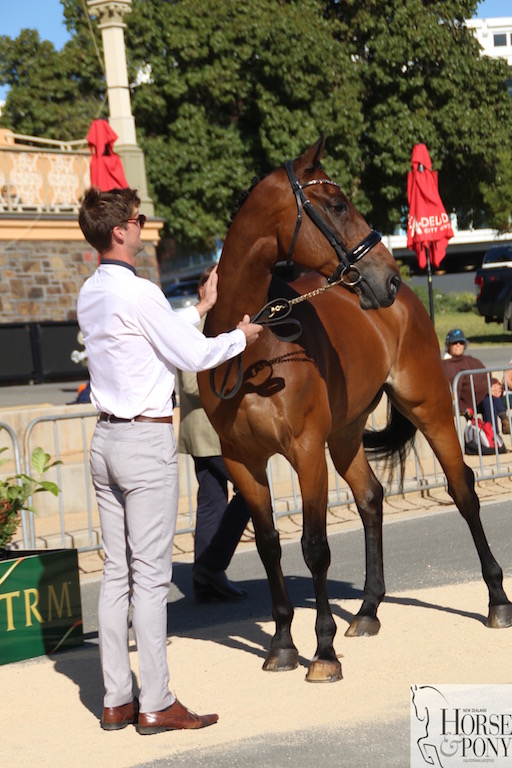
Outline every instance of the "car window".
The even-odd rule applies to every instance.
[[[483,260],[483,266],[491,264],[512,262],[512,245],[500,245],[496,246],[492,246],[486,253]]]
[[[198,287],[198,281],[192,281],[186,282],[173,284],[169,285],[164,289],[164,293],[167,298],[173,298],[173,297],[197,295]]]

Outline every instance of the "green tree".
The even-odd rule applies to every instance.
[[[146,154],[149,183],[159,211],[167,220],[170,233],[190,248],[213,245],[216,237],[223,237],[236,196],[255,175],[262,175],[299,153],[326,128],[330,139],[331,170],[350,192],[357,190],[360,164],[358,147],[362,123],[358,87],[352,76],[352,65],[342,43],[332,34],[333,22],[328,22],[316,0],[279,1],[273,0],[213,0],[207,4],[200,0],[173,2],[135,0],[126,35],[130,58],[131,81],[140,83],[133,89],[133,108],[141,141]]]
[[[0,125],[8,127],[19,133],[55,139],[69,140],[84,137],[92,118],[103,111],[105,87],[97,76],[98,64],[94,69],[94,58],[87,55],[78,35],[68,42],[61,51],[57,51],[51,42],[41,40],[37,31],[24,28],[16,39],[0,35],[0,83],[10,87],[0,121]]]
[[[325,127],[327,134],[326,170],[341,183],[360,211],[377,227],[387,233],[404,221],[407,210],[406,180],[413,144],[426,142],[439,177],[441,195],[447,209],[458,213],[460,225],[509,227],[512,198],[512,166],[507,149],[512,145],[512,101],[504,84],[511,71],[503,61],[482,57],[478,43],[464,21],[476,11],[478,0],[247,0],[243,3],[230,0],[133,0],[125,32],[133,108],[140,142],[145,152],[148,179],[157,214],[166,219],[166,231],[189,250],[212,248],[216,238],[223,237],[236,196],[256,176],[260,176],[301,152]],[[59,138],[84,137],[92,118],[106,115],[104,79],[96,49],[102,49],[96,22],[88,22],[82,0],[61,0],[71,39],[60,53],[27,29],[15,40],[0,36],[0,83],[11,86],[1,123],[21,132]]]
[[[477,0],[337,0],[328,3],[328,12],[343,19],[354,49],[357,75],[363,86],[363,110],[365,118],[363,187],[371,202],[371,217],[374,224],[384,231],[390,231],[403,220],[407,205],[405,180],[414,143],[427,143],[434,167],[439,173],[440,191],[447,210],[457,212],[460,226],[481,225],[485,222],[503,226],[505,219],[502,208],[497,208],[490,192],[501,179],[503,196],[510,201],[512,194],[512,180],[503,163],[502,148],[512,146],[512,101],[504,85],[511,72],[504,61],[481,56],[479,44],[463,20],[472,16],[478,4]]]

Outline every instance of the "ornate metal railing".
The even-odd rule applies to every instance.
[[[90,156],[86,140],[67,142],[52,140],[12,133],[11,131],[0,130],[0,213],[77,213],[84,190],[90,186]]]

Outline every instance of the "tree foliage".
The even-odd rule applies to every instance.
[[[361,182],[372,203],[373,224],[388,232],[401,220],[407,202],[404,192],[404,178],[410,167],[411,149],[416,142],[427,143],[434,166],[439,173],[441,195],[447,209],[458,214],[460,226],[481,225],[487,219],[499,225],[483,193],[485,185],[493,185],[499,174],[502,146],[509,146],[512,138],[512,100],[506,91],[505,82],[510,73],[505,61],[481,56],[478,42],[464,22],[477,9],[475,0],[349,0],[335,3],[337,13],[342,15],[355,41],[357,75],[363,84],[364,112],[366,120],[365,152],[366,164]]]
[[[61,51],[57,51],[51,42],[41,40],[36,30],[23,29],[15,40],[0,35],[0,84],[10,87],[0,121],[0,125],[6,126],[19,133],[55,139],[71,140],[85,137],[89,124],[94,117],[107,116],[104,77],[82,15],[81,22],[67,27],[73,29],[74,34]],[[74,0],[64,0],[65,6],[73,7]]]
[[[211,245],[217,235],[222,237],[233,206],[233,195],[248,186],[253,175],[263,175],[289,157],[296,156],[326,128],[337,151],[332,168],[350,191],[357,189],[359,172],[359,141],[362,124],[358,87],[351,75],[351,61],[341,42],[331,32],[332,24],[321,14],[316,0],[299,0],[293,3],[270,0],[220,0],[207,4],[200,0],[146,3],[135,0],[127,36],[132,80],[140,71],[150,73],[149,82],[134,87],[133,107],[146,156],[149,179],[156,200],[178,239],[198,246],[204,237]]]
[[[231,0],[133,0],[125,32],[133,106],[139,140],[145,152],[150,193],[169,233],[188,249],[210,248],[224,234],[237,193],[249,185],[254,174],[260,176],[298,154],[325,129],[327,133],[326,170],[341,183],[359,209],[375,226],[388,233],[403,221],[407,210],[406,181],[413,144],[425,142],[439,176],[441,194],[447,209],[458,213],[460,225],[485,223],[502,228],[509,226],[512,203],[512,166],[507,149],[512,145],[512,101],[504,84],[511,71],[503,61],[480,56],[479,46],[463,19],[473,16],[478,0],[245,0],[244,4]],[[11,86],[2,122],[19,132],[62,138],[84,137],[91,120],[105,112],[105,84],[95,49],[102,42],[94,20],[92,37],[81,0],[61,0],[71,39],[60,53],[27,29],[15,40],[0,36],[0,82]]]

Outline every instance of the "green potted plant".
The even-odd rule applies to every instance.
[[[33,506],[29,505],[29,500],[35,493],[47,491],[57,496],[59,492],[58,486],[54,483],[41,479],[45,472],[60,462],[55,461],[50,463],[50,455],[44,452],[42,448],[38,447],[33,451],[31,459],[31,466],[38,476],[36,478],[23,474],[12,476],[0,481],[0,558],[2,552],[13,539],[21,520],[21,511],[37,512]],[[0,467],[5,465],[10,459],[4,458],[0,461]],[[4,453],[8,448],[0,448],[0,453]]]
[[[32,470],[35,477],[22,473],[0,480],[0,665],[49,653],[83,643],[82,618],[78,566],[78,557],[76,549],[22,551],[8,548],[20,523],[22,511],[36,512],[30,501],[36,493],[49,492],[57,496],[60,490],[56,484],[43,478],[46,472],[61,461],[51,461],[50,455],[41,448],[36,448],[31,455]],[[4,466],[8,459],[3,458],[0,462],[0,467]]]

